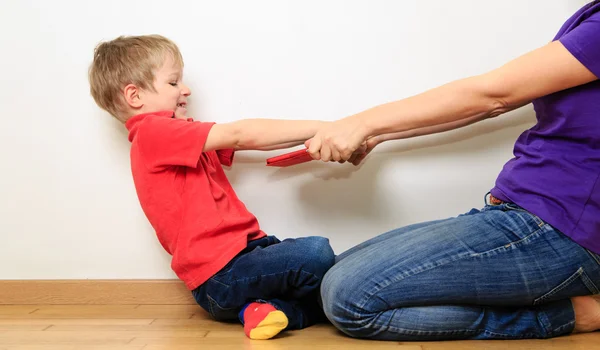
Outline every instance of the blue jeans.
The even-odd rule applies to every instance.
[[[328,319],[340,330],[352,337],[386,340],[508,339],[553,337],[570,333],[574,330],[574,313],[570,297],[600,293],[600,256],[585,249],[534,215],[511,203],[498,205],[487,205],[481,210],[474,209],[458,217],[408,226],[383,234],[351,249],[336,258],[336,263],[325,276],[321,289],[323,308]]]
[[[318,303],[319,290],[322,279],[328,269],[334,264],[335,256],[328,239],[321,237],[309,237],[279,241],[275,236],[268,236],[263,238],[249,242],[247,248],[240,253],[215,275],[192,292],[198,304],[219,321],[229,321],[236,320],[241,309],[247,302],[258,301],[267,302],[285,313],[289,322],[287,329],[301,329],[326,319]]]

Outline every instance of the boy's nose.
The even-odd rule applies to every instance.
[[[182,94],[185,96],[187,96],[191,95],[191,91],[187,85],[183,84]]]

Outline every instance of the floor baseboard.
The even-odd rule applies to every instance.
[[[175,305],[196,304],[190,292],[181,281],[177,280],[0,280],[0,305],[32,305],[36,304],[55,305],[100,304],[132,305],[131,304]]]

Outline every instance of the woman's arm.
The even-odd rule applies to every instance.
[[[442,131],[467,125],[477,121],[496,116],[523,105],[536,98],[596,80],[598,78],[582,64],[559,42],[555,41],[545,46],[530,52],[488,73],[452,82],[409,98],[377,106],[352,116],[337,121],[321,129],[310,142],[309,152],[313,157],[324,161],[335,160],[348,160],[367,138],[383,134],[392,134],[406,138],[414,129],[413,136]]]

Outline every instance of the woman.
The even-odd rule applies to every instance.
[[[516,59],[489,73],[453,82],[410,98],[378,106],[338,121],[323,129],[307,142],[311,157],[325,161],[350,161],[356,165],[380,142],[450,130],[501,114],[532,102],[537,114],[538,123],[519,137],[514,148],[515,157],[504,166],[484,207],[453,218],[408,226],[384,234],[352,248],[338,257],[335,265],[325,276],[321,290],[325,313],[333,324],[352,337],[391,340],[490,339],[545,338],[577,332],[588,332],[600,329],[600,297],[592,295],[600,293],[600,66],[600,1],[594,1],[583,7],[564,24],[553,42]]]

